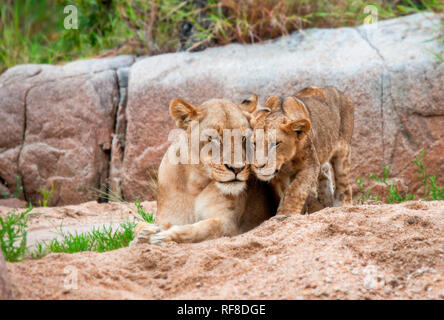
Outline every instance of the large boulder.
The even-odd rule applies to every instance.
[[[37,203],[42,197],[39,190],[44,189],[49,190],[53,187],[55,191],[50,204],[57,205],[87,201],[93,188],[102,188],[108,178],[112,140],[120,95],[119,90],[118,70],[133,64],[134,58],[130,56],[122,56],[108,59],[79,61],[62,66],[34,65],[17,66],[6,71],[0,78],[0,119],[3,124],[0,130],[0,179],[14,192],[16,184],[15,177],[21,177],[25,199]]]
[[[146,185],[148,180],[147,171],[157,167],[163,154],[168,146],[168,132],[175,126],[168,114],[168,104],[172,98],[181,97],[197,105],[210,98],[225,98],[238,103],[255,92],[259,94],[261,104],[270,95],[290,95],[308,86],[322,86],[333,85],[344,91],[356,104],[353,144],[353,177],[367,177],[371,172],[380,173],[386,163],[391,166],[393,175],[405,177],[407,184],[415,188],[419,186],[415,175],[411,173],[410,160],[424,147],[429,154],[427,165],[430,172],[443,172],[444,164],[442,154],[444,139],[444,64],[433,55],[441,49],[438,41],[430,41],[440,30],[442,15],[428,14],[417,14],[397,19],[384,21],[375,25],[334,29],[311,29],[262,44],[252,45],[235,44],[206,50],[198,53],[178,53],[161,55],[142,59],[131,67],[127,113],[127,130],[122,175],[122,190],[127,199],[152,197]]]
[[[7,276],[8,271],[5,260],[3,256],[1,249],[0,251],[0,300],[7,300],[12,299],[12,293],[8,278],[8,274]]]

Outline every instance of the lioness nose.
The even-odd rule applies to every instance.
[[[229,170],[235,173],[236,174],[237,174],[242,171],[245,167],[244,165],[235,167],[227,164],[225,164],[225,167]]]

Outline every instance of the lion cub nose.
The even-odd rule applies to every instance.
[[[235,173],[236,174],[237,174],[242,171],[245,167],[245,165],[236,166],[232,166],[227,164],[225,164],[225,167],[229,170]]]

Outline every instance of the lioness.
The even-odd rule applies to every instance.
[[[276,213],[277,203],[273,198],[271,188],[250,174],[250,167],[245,160],[245,145],[241,147],[242,159],[233,160],[235,147],[233,142],[229,159],[224,164],[221,150],[219,165],[212,160],[214,156],[212,149],[206,154],[200,150],[213,146],[223,150],[223,145],[229,141],[222,137],[223,129],[236,129],[243,135],[250,129],[249,120],[243,115],[254,107],[258,99],[255,95],[249,100],[245,100],[240,106],[228,101],[215,99],[207,101],[199,106],[194,106],[181,99],[174,99],[170,104],[170,114],[176,122],[177,127],[185,130],[186,142],[180,142],[190,144],[192,132],[199,130],[200,140],[197,150],[191,149],[188,155],[189,162],[192,157],[199,160],[197,164],[174,163],[170,157],[176,153],[177,144],[171,145],[161,161],[158,174],[158,184],[156,224],[140,223],[135,230],[135,239],[132,244],[146,241],[156,245],[168,241],[183,242],[198,242],[208,239],[226,236],[233,236],[251,229]]]
[[[265,129],[265,135],[264,140],[268,150],[275,147],[276,157],[275,163],[261,162],[255,161],[252,170],[259,179],[265,181],[270,181],[277,195],[281,199],[277,214],[284,214],[303,213],[303,209],[309,194],[316,189],[321,169],[321,164],[331,162],[335,179],[334,206],[352,204],[352,191],[350,181],[351,149],[350,145],[353,131],[354,113],[353,102],[333,87],[321,88],[310,87],[301,91],[294,96],[285,98],[281,106],[281,99],[276,96],[270,97],[262,110],[256,110],[250,121],[253,129]],[[274,145],[267,144],[270,137],[271,129],[275,129],[276,141]],[[320,191],[319,196],[321,202],[325,202]],[[325,179],[321,179],[321,183],[326,183]],[[272,167],[274,171],[266,170]]]

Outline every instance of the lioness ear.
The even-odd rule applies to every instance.
[[[243,100],[240,105],[240,108],[244,111],[248,113],[251,113],[255,111],[257,107],[258,103],[258,99],[256,94],[253,94],[250,98]]]
[[[264,107],[269,109],[272,110],[276,110],[280,108],[281,102],[281,98],[277,96],[270,96],[265,103]]]
[[[299,120],[295,120],[285,121],[282,125],[282,129],[290,133],[291,132],[295,132],[298,138],[298,139],[302,139],[304,137],[310,132],[311,128],[311,124],[310,120],[306,119],[301,119]]]
[[[250,124],[253,128],[254,127],[260,118],[267,116],[271,111],[268,109],[259,109],[252,113],[250,117],[249,116]]]
[[[198,114],[196,109],[197,108],[180,98],[175,98],[177,99],[172,100],[169,107],[170,114],[175,121],[178,128],[185,129],[188,127],[188,123],[192,120],[196,119]]]

